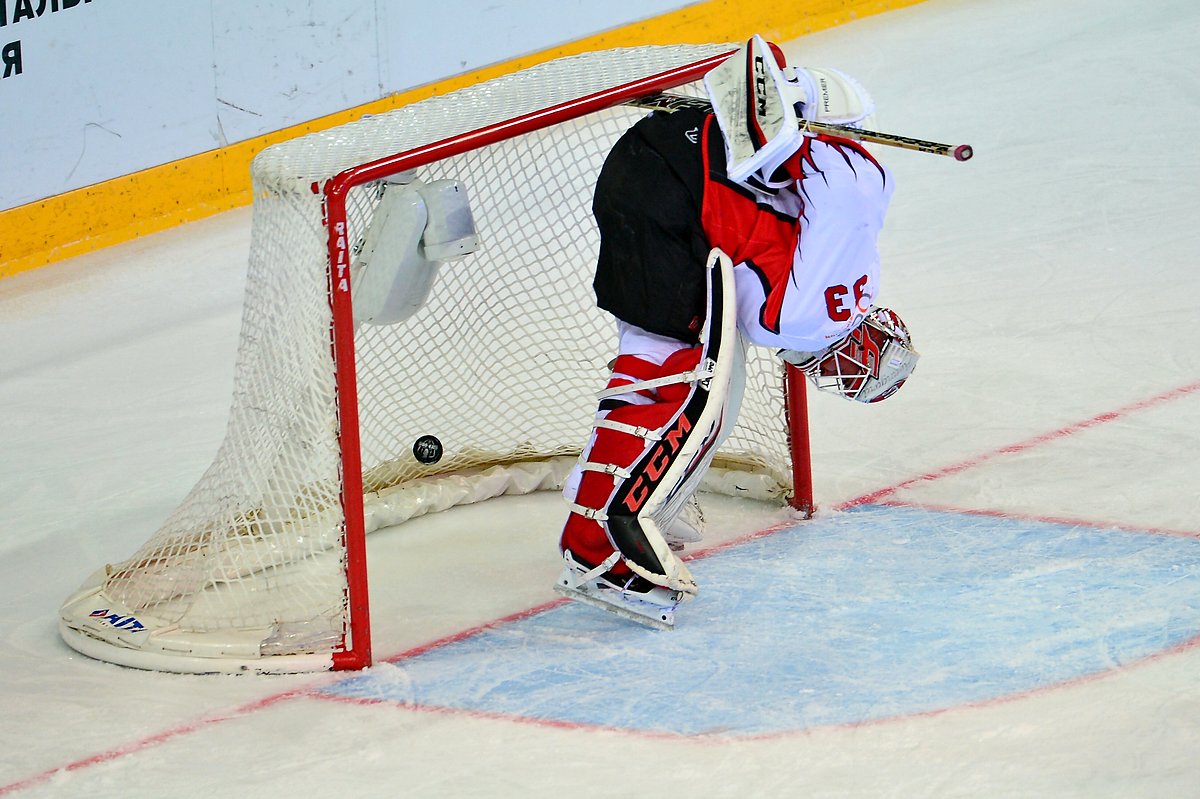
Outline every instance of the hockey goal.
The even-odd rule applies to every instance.
[[[598,243],[589,208],[594,181],[610,145],[644,112],[622,104],[666,88],[696,94],[700,77],[733,49],[726,45],[621,48],[565,58],[267,148],[254,160],[252,238],[233,401],[226,436],[211,467],[154,536],[127,560],[101,568],[61,609],[60,632],[68,644],[86,655],[128,666],[180,672],[276,672],[363,668],[371,663],[364,535],[423,513],[502,494],[558,489],[587,435],[616,341],[613,321],[595,308],[590,285]],[[422,186],[451,180],[469,199],[479,246],[438,266],[432,289],[417,313],[397,324],[356,323],[352,269],[383,196],[399,177]],[[791,378],[791,413],[785,412],[785,376],[772,353],[752,350],[745,396],[737,428],[717,457],[704,489],[809,505],[802,382]]]

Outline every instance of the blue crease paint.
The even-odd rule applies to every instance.
[[[1200,539],[899,507],[867,506],[813,520],[692,562],[702,593],[679,609],[676,630],[652,631],[581,605],[558,606],[396,662],[387,675],[370,672],[328,686],[326,694],[666,734],[744,736],[793,732],[823,726],[870,722],[996,700],[1114,669],[1200,637]]]

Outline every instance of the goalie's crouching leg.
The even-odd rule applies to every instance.
[[[675,606],[696,591],[696,585],[685,565],[672,553],[653,521],[640,519],[638,513],[650,497],[648,468],[637,468],[648,452],[673,445],[668,430],[688,421],[680,413],[690,393],[688,384],[676,383],[655,389],[619,395],[602,401],[592,436],[564,493],[572,507],[559,542],[566,563],[556,589],[568,596],[653,626],[672,627]],[[617,358],[609,387],[695,370],[700,358],[700,346],[677,351],[662,364],[627,355]],[[671,451],[654,462],[653,473],[661,476]],[[621,494],[626,502],[613,501]],[[622,491],[626,486],[637,487],[631,491]]]
[[[618,539],[631,541],[633,551],[624,554],[652,567],[657,559],[649,543],[639,546],[637,514],[648,497],[650,479],[660,477],[672,456],[678,454],[679,435],[668,436],[668,428],[688,427],[688,418],[680,413],[691,392],[689,384],[675,383],[652,390],[645,390],[604,400],[597,415],[597,425],[565,492],[573,508],[562,533],[561,548],[591,567],[603,563],[617,549],[608,530],[616,526]],[[660,364],[636,356],[622,355],[616,360],[609,388],[695,370],[699,362],[702,347],[680,349]],[[636,470],[636,465],[648,451],[661,450],[652,467]],[[621,559],[609,570],[615,578],[631,574],[630,567]],[[617,493],[627,494],[623,505],[611,502]],[[618,492],[630,482],[630,491]],[[664,584],[668,571],[663,569]]]
[[[622,324],[620,351],[594,423],[592,436],[564,490],[571,510],[559,543],[566,564],[556,588],[566,595],[657,626],[672,626],[675,604],[697,592],[697,585],[683,561],[675,555],[664,536],[697,488],[715,453],[735,422],[744,383],[744,345],[737,331],[732,263],[724,253],[714,248],[707,264],[708,313],[698,346],[651,334],[631,325]]]
[[[740,340],[724,355],[732,361],[720,370],[708,356],[711,349],[703,345],[679,349],[658,363],[643,356],[622,355],[616,360],[608,394],[629,385],[629,393],[617,393],[602,402],[593,434],[565,494],[572,507],[559,544],[567,564],[558,588],[563,593],[657,626],[672,626],[674,606],[698,590],[692,575],[664,538],[695,491],[733,420],[740,395]],[[639,386],[673,377],[679,380],[647,389]]]

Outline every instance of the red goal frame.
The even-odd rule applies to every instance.
[[[341,453],[342,473],[341,502],[345,516],[344,541],[346,550],[349,622],[341,651],[333,653],[333,670],[363,669],[372,663],[366,559],[366,545],[353,318],[350,287],[351,244],[347,235],[347,197],[351,188],[434,162],[695,81],[729,56],[725,53],[466,133],[346,169],[321,186],[313,184],[312,191],[323,195],[323,219],[328,235],[328,289],[332,313],[331,346],[336,372],[338,427],[337,438]],[[789,364],[785,378],[785,415],[792,458],[793,495],[789,503],[807,518],[813,513],[812,485],[805,381],[801,373]]]

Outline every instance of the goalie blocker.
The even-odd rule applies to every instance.
[[[676,604],[697,593],[697,584],[686,566],[673,550],[671,531],[735,421],[744,383],[744,346],[737,328],[732,262],[721,250],[713,249],[706,265],[708,313],[698,346],[679,343],[662,361],[627,353],[625,346],[614,364],[608,388],[599,394],[600,404],[591,438],[565,491],[571,512],[559,542],[566,566],[556,588],[561,593],[655,626],[671,626]],[[667,340],[637,331],[644,337]]]

